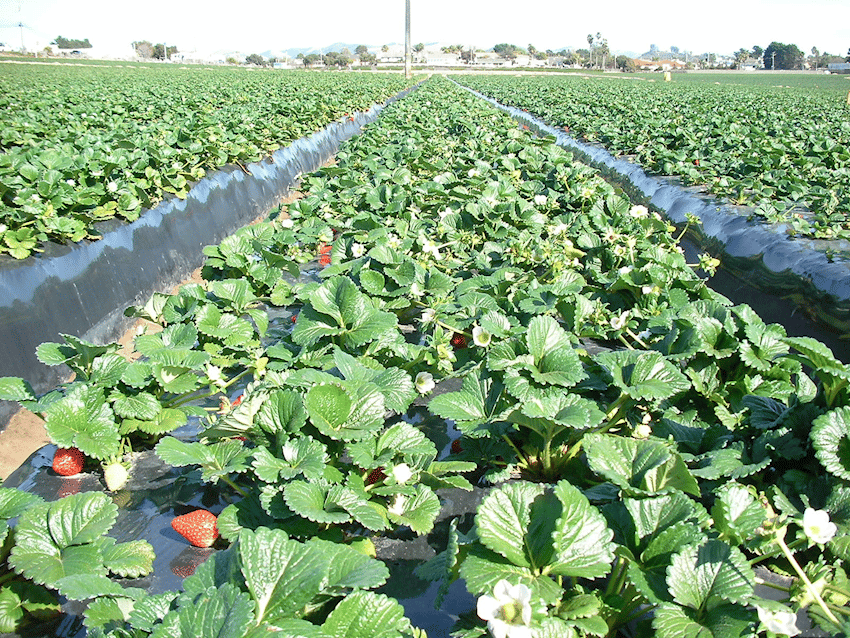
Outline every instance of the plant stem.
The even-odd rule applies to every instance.
[[[626,331],[642,348],[649,350],[649,346],[637,335],[629,328],[627,326]]]
[[[248,498],[248,494],[241,488],[232,481],[229,477],[225,476],[220,476],[221,480],[224,482],[244,498]]]
[[[811,594],[818,604],[823,610],[829,619],[837,625],[841,623],[839,621],[828,607],[822,598],[796,560],[793,554],[783,538],[777,535],[775,541],[791,564],[794,569],[803,581]]]
[[[181,395],[162,405],[165,408],[171,408],[178,407],[194,400],[201,400],[213,396],[222,392],[251,372],[250,369],[245,369],[225,384],[213,391],[202,394],[191,393],[187,395]]]
[[[626,625],[631,622],[649,613],[655,609],[658,605],[650,605],[652,606],[642,607],[638,606],[638,608],[630,613],[626,617],[619,620],[620,626]]]
[[[513,449],[516,454],[518,458],[522,462],[526,465],[528,465],[526,458],[509,437],[505,434],[503,434],[502,437],[509,445]]]

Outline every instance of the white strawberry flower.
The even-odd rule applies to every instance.
[[[439,250],[439,248],[435,242],[423,236],[420,236],[420,244],[422,247],[422,251],[425,253],[431,254],[435,259],[439,260],[441,257]]]
[[[362,243],[354,242],[351,246],[351,253],[354,258],[358,258],[362,257],[365,253],[365,247]]]
[[[775,633],[790,636],[795,636],[800,633],[800,629],[796,626],[797,616],[792,610],[786,608],[782,610],[777,610],[771,611],[758,606],[756,607],[759,619],[767,630]]]
[[[280,222],[280,226],[285,229],[289,229],[294,227],[294,221],[290,218],[285,218],[287,219],[282,219]]]
[[[630,213],[632,217],[639,219],[647,218],[649,213],[648,208],[642,205],[635,205],[630,209]]]
[[[431,308],[427,308],[422,311],[421,319],[422,323],[428,323],[433,322],[436,318],[436,311]]]
[[[398,484],[403,485],[413,476],[413,472],[407,463],[403,463],[393,466],[392,473],[393,477]]]
[[[473,342],[476,346],[483,347],[489,347],[493,335],[480,326],[474,326],[472,333],[473,338]]]
[[[534,196],[534,203],[538,206],[543,206],[547,203],[547,199],[546,195],[539,194]]]
[[[824,544],[832,540],[837,531],[836,525],[830,521],[828,512],[811,508],[807,508],[804,513],[803,518],[803,528],[804,532],[810,541],[819,544]]]
[[[623,329],[626,325],[629,315],[628,311],[625,311],[618,316],[615,316],[610,319],[610,326],[615,330],[619,330]]]
[[[423,395],[430,393],[435,387],[435,382],[431,373],[422,371],[418,373],[415,379],[414,384],[418,392]]]
[[[530,624],[532,612],[530,603],[531,599],[531,591],[526,585],[520,584],[512,586],[507,580],[502,579],[496,584],[492,596],[481,596],[477,602],[477,614],[483,620],[487,621],[487,627],[494,638],[532,638],[532,632]]]

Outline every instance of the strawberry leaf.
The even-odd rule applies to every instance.
[[[105,459],[118,453],[119,441],[118,427],[111,409],[107,403],[101,388],[85,385],[75,385],[66,396],[48,407],[45,417],[45,426],[48,436],[60,447],[68,448],[76,447],[88,456],[99,459]]]
[[[618,437],[606,434],[587,434],[584,440],[588,463],[593,471],[625,490],[629,495],[644,495],[659,494],[675,490],[680,490],[699,497],[699,486],[678,454],[671,451],[661,442]]]
[[[323,632],[331,638],[367,638],[375,635],[375,628],[381,628],[381,632],[390,635],[402,635],[411,631],[410,621],[404,616],[405,610],[397,601],[382,594],[364,591],[356,591],[345,598],[330,614],[322,627]]]

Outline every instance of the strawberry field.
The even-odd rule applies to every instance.
[[[593,80],[566,76],[509,78],[492,76],[465,76],[458,81],[503,103],[525,109],[550,123],[586,140],[600,143],[614,155],[627,155],[654,173],[679,177],[688,185],[703,185],[711,192],[753,209],[753,215],[771,222],[783,222],[791,234],[822,239],[850,238],[850,106],[846,101],[850,83],[841,77],[817,76],[795,80],[772,75],[771,83],[792,81],[793,86],[778,86],[737,74],[732,82],[714,82],[715,76],[692,81],[688,73],[669,83],[651,81]]]
[[[40,361],[74,370],[74,380],[39,397],[22,377],[0,379],[0,395],[41,414],[56,448],[80,450],[82,467],[75,452],[42,473],[59,482],[84,480],[104,487],[52,500],[8,486],[0,489],[2,555],[0,629],[11,632],[41,627],[69,604],[79,602],[86,635],[94,637],[295,636],[331,638],[379,636],[540,637],[794,635],[806,621],[833,635],[848,632],[850,499],[850,370],[816,339],[792,336],[711,290],[704,279],[717,265],[707,257],[689,265],[679,244],[683,232],[613,187],[550,140],[534,137],[509,117],[441,77],[432,77],[341,148],[336,163],[303,178],[304,197],[207,249],[202,281],[127,311],[148,321],[128,360],[114,344],[96,345],[72,336],[38,347]],[[165,507],[183,545],[211,546],[175,590],[151,591],[137,585],[157,565],[151,537],[116,538],[110,530],[132,518],[134,475],[142,459],[155,458],[175,472]],[[404,590],[418,591],[435,582],[437,609],[412,621]],[[422,539],[429,555],[395,563],[386,549]],[[461,493],[476,496],[466,511],[457,511]]]
[[[358,79],[333,74],[247,73],[232,69],[155,67],[45,66],[1,64],[0,79],[4,88],[0,103],[0,253],[24,260],[48,241],[64,243],[99,237],[97,223],[117,217],[130,222],[166,197],[184,197],[191,185],[208,171],[232,163],[245,165],[331,122],[382,101],[404,88],[406,83],[398,77],[377,74]]]

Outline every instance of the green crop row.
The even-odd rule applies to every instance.
[[[80,67],[12,65],[0,65],[0,81],[4,87],[0,107],[0,252],[23,260],[47,241],[63,243],[98,237],[95,223],[118,216],[130,222],[168,196],[185,197],[192,184],[207,172],[233,162],[246,165],[332,122],[387,99],[408,85],[401,77],[386,75],[301,74],[205,68]]]
[[[432,78],[341,148],[336,163],[304,178],[302,200],[206,249],[202,281],[127,311],[162,328],[136,336],[131,361],[119,356],[117,344],[98,346],[70,337],[38,347],[42,362],[71,367],[74,380],[40,397],[23,378],[0,379],[0,398],[17,401],[45,417],[47,433],[60,448],[76,447],[94,461],[111,463],[127,449],[147,449],[219,492],[217,528],[225,544],[184,581],[184,591],[152,595],[108,578],[148,570],[147,548],[138,542],[138,560],[100,536],[114,521],[114,508],[100,495],[78,495],[50,504],[0,491],[0,518],[22,517],[14,533],[0,526],[8,552],[0,583],[7,601],[0,619],[8,627],[47,610],[54,592],[89,603],[84,619],[92,636],[190,638],[205,626],[209,634],[251,638],[275,632],[321,638],[419,635],[392,599],[369,591],[389,579],[389,570],[369,558],[382,536],[393,542],[424,535],[438,555],[398,578],[440,582],[439,601],[459,578],[479,604],[459,617],[452,635],[583,638],[628,635],[741,637],[767,631],[793,634],[800,609],[829,634],[849,631],[850,479],[850,370],[817,340],[794,336],[712,291],[700,275],[716,263],[686,264],[676,232],[658,214],[632,202],[551,140],[532,137],[509,117],[440,77]],[[477,484],[486,492],[473,517],[439,518],[444,497]],[[168,434],[192,417],[201,418],[203,429],[192,443]],[[782,605],[757,588],[757,578],[785,588]]]
[[[463,76],[460,82],[508,105],[520,107],[586,141],[602,143],[612,154],[629,156],[655,174],[680,176],[686,184],[704,185],[711,192],[738,204],[754,207],[756,214],[771,222],[785,222],[789,233],[826,239],[850,237],[850,106],[847,102],[847,83],[821,77],[819,86],[775,86],[747,83],[736,76],[741,84],[676,81],[672,82],[624,81],[562,77],[521,77]]]

